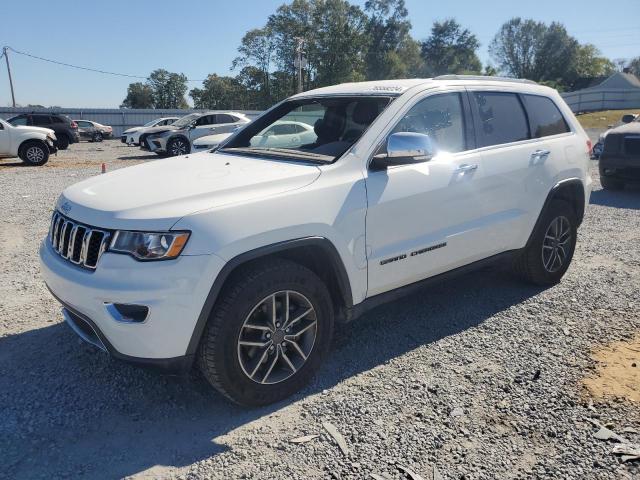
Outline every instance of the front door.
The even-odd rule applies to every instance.
[[[390,167],[383,171],[368,171],[366,183],[368,202],[366,222],[366,238],[368,257],[368,296],[372,296],[443,272],[483,258],[491,248],[485,221],[482,217],[482,193],[478,185],[484,175],[480,155],[475,151],[472,136],[469,129],[471,120],[465,91],[430,94],[417,99],[389,133],[405,131],[427,134],[431,137],[435,155],[431,160],[419,164]]]
[[[6,126],[0,121],[0,155],[8,155],[11,150],[11,134],[9,130],[10,127]]]

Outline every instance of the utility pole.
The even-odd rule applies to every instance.
[[[296,49],[297,55],[296,61],[298,81],[298,93],[301,93],[303,90],[302,73],[303,65],[303,49],[304,39],[301,37],[296,37],[297,45]]]
[[[6,47],[3,47],[3,52],[6,62],[7,69],[11,91],[13,108],[17,107],[16,106],[14,91],[11,73],[9,61],[8,51],[8,47],[4,46]]]

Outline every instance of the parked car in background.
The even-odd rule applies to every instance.
[[[100,133],[103,139],[108,139],[112,138],[113,134],[113,128],[110,126],[104,125],[94,121],[87,121],[90,122]]]
[[[276,402],[301,389],[313,376],[329,352],[335,323],[352,321],[373,308],[439,280],[503,261],[526,281],[543,287],[557,284],[570,266],[593,181],[589,175],[591,141],[556,90],[526,81],[488,77],[446,75],[432,79],[387,80],[344,84],[301,93],[276,105],[228,139],[215,153],[190,155],[138,165],[87,179],[64,190],[55,204],[50,230],[40,246],[42,279],[62,305],[64,319],[80,337],[117,358],[174,372],[188,371],[195,363],[210,383],[232,401],[253,406]],[[277,123],[304,118],[314,123],[314,141],[278,148],[253,146],[255,139]],[[180,133],[195,123],[198,115],[183,118]]]
[[[48,161],[50,154],[55,153],[57,150],[54,144],[56,140],[55,132],[51,129],[31,126],[14,126],[0,118],[0,157],[18,157],[24,162],[29,165],[36,166],[44,165]]]
[[[191,113],[170,125],[163,127],[156,127],[147,131],[141,135],[140,140],[141,148],[162,155],[174,156],[186,154],[191,152],[191,145],[194,140],[207,135],[230,133],[252,121],[243,114],[235,112],[218,113],[214,112]]]
[[[209,135],[193,140],[192,145],[192,151],[199,151],[210,150],[219,146],[223,142],[230,137],[234,133],[226,133],[220,134]]]
[[[137,145],[141,144],[139,140],[142,133],[143,133],[148,129],[156,127],[160,127],[170,125],[176,121],[180,117],[163,117],[151,121],[142,126],[130,128],[124,131],[120,138],[122,143],[126,143],[128,145]]]
[[[622,120],[624,124],[620,126],[607,131],[603,141],[603,147],[599,163],[600,182],[603,188],[609,190],[622,190],[626,184],[640,183],[640,116],[625,115]]]
[[[295,121],[281,121],[275,123],[251,139],[251,146],[281,148],[293,145],[297,145],[313,143],[316,139],[316,135],[312,126],[306,123]]]
[[[70,144],[79,142],[80,140],[77,124],[66,115],[39,113],[31,113],[29,114],[21,114],[10,118],[6,121],[15,126],[34,126],[46,128],[53,130],[57,139],[56,142],[56,148],[62,150],[67,149]]]
[[[95,126],[93,122],[85,120],[74,120],[78,126],[78,130],[81,140],[92,142],[100,142],[103,140],[103,136],[100,130]]]
[[[609,125],[608,129],[600,135],[598,141],[594,145],[592,151],[592,159],[599,159],[602,153],[604,146],[604,141],[607,135],[614,127],[614,125]],[[619,125],[623,125],[628,123],[640,121],[640,115],[636,114],[627,114],[622,116]]]

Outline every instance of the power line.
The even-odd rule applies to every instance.
[[[108,71],[81,66],[71,64],[38,56],[29,53],[16,50],[9,46],[5,47],[5,48],[17,54],[25,56],[42,61],[51,63],[72,68],[104,74],[123,77],[139,79],[148,79],[148,76],[133,75],[129,74]],[[187,79],[187,82],[202,82],[205,80],[199,79]]]

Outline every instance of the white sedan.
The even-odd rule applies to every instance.
[[[132,128],[125,130],[121,136],[121,142],[130,145],[139,145],[140,135],[147,129],[162,126],[170,125],[176,121],[180,117],[164,117],[153,120],[142,126]]]
[[[315,142],[317,137],[312,126],[303,122],[293,121],[280,121],[275,123],[256,136],[251,139],[251,146],[260,147],[278,148],[297,147]]]

